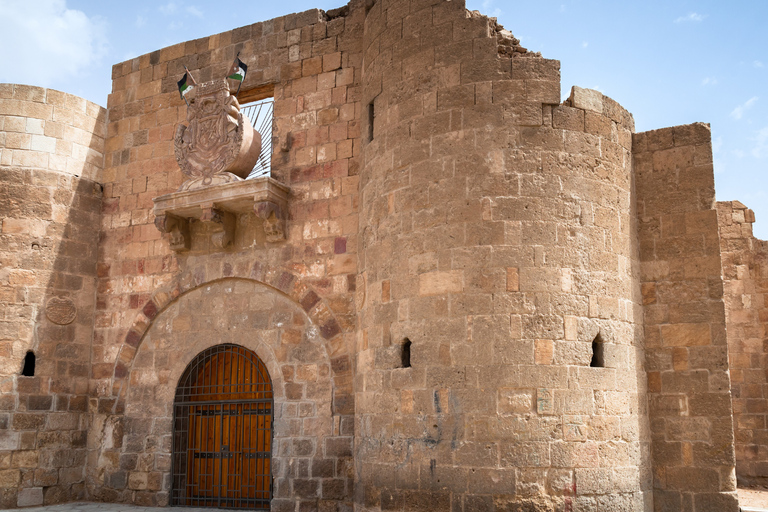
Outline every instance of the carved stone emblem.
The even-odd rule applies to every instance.
[[[258,160],[261,150],[261,135],[251,127],[250,121],[242,115],[237,99],[231,95],[226,78],[203,83],[195,88],[187,112],[188,125],[180,124],[177,128],[174,141],[176,159],[187,180],[179,190],[188,190],[235,181],[239,181],[248,175]]]
[[[77,310],[73,300],[67,297],[51,297],[46,304],[45,311],[46,317],[52,322],[59,325],[67,325],[73,322],[76,318]]]

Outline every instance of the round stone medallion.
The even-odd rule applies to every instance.
[[[77,309],[73,300],[67,297],[53,297],[48,300],[45,310],[47,318],[52,322],[59,325],[66,325],[72,323],[76,317]]]

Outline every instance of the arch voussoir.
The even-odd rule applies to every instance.
[[[199,266],[179,274],[166,286],[154,292],[137,314],[132,325],[128,330],[121,345],[113,368],[111,396],[101,400],[109,400],[109,405],[104,407],[115,411],[119,406],[118,399],[124,391],[126,381],[130,373],[132,364],[145,335],[158,315],[181,296],[203,286],[224,279],[240,279],[254,281],[272,288],[292,299],[309,317],[326,343],[330,343],[329,354],[337,354],[331,361],[337,361],[331,365],[334,377],[348,380],[351,373],[351,359],[348,354],[338,355],[340,344],[337,340],[343,333],[342,325],[321,296],[296,272],[283,268],[272,268],[260,260],[248,265],[231,265],[226,263],[218,267]]]

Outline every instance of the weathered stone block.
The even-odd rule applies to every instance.
[[[423,296],[454,293],[460,293],[463,289],[463,273],[460,271],[451,271],[447,272],[432,272],[419,275],[419,294]]]
[[[17,449],[19,445],[19,433],[11,430],[0,430],[0,450],[5,451],[9,451]]]
[[[675,347],[676,346],[706,346],[712,343],[710,327],[708,324],[670,324],[661,326],[661,331],[662,341],[665,346]]]
[[[598,91],[573,86],[569,100],[572,107],[579,109],[591,111],[601,114],[603,113],[603,95]]]
[[[24,488],[19,491],[17,501],[17,506],[22,507],[42,505],[44,501],[43,491],[43,487],[34,487],[30,488]]]
[[[552,364],[554,351],[554,345],[552,340],[546,340],[536,339],[534,347],[534,359],[536,364],[547,365]]]
[[[16,488],[19,484],[21,480],[21,473],[19,469],[8,469],[4,470],[0,470],[0,488],[8,489],[9,488]]]
[[[45,423],[46,419],[44,414],[17,413],[13,417],[13,422],[12,422],[14,430],[40,430]]]
[[[144,490],[148,488],[148,473],[144,472],[138,472],[134,471],[129,473],[128,478],[128,485],[129,489],[136,490]]]
[[[34,473],[34,485],[42,487],[50,487],[56,485],[58,482],[58,470],[54,469],[47,469],[37,468]]]

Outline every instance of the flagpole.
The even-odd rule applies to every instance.
[[[235,97],[237,98],[238,95],[241,87],[244,80],[240,80],[242,81],[239,81],[238,88],[236,92]],[[239,55],[240,51],[238,51],[236,55],[236,60],[239,61]]]
[[[189,74],[190,78],[191,78],[194,85],[197,85],[197,83],[193,76],[185,64],[184,67],[184,68],[187,74]]]
[[[240,80],[238,86],[238,88],[235,94],[236,99],[237,97],[240,89],[244,80]],[[233,67],[239,60],[239,56],[240,52],[239,50],[236,54],[234,64],[233,62]]]

